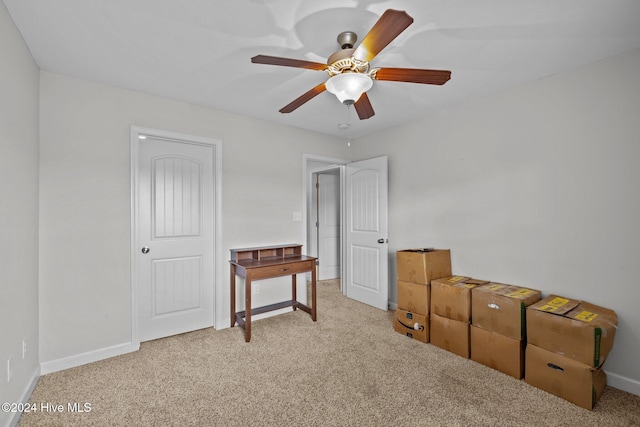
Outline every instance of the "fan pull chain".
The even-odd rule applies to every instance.
[[[351,122],[350,124],[351,116],[351,108],[352,104],[348,104],[346,105],[347,109],[347,119],[346,123],[347,137],[347,147],[351,147],[350,132]]]

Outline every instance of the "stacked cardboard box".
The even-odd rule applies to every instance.
[[[431,328],[430,337],[432,344],[465,358],[470,358],[470,323],[472,314],[471,299],[471,290],[476,287],[490,282],[460,276],[454,276],[431,281]]]
[[[527,324],[528,342],[526,352],[526,368],[525,381],[530,384],[587,409],[592,409],[600,397],[606,385],[606,375],[602,369],[602,365],[613,346],[617,324],[617,314],[611,310],[581,301],[560,297],[553,294],[527,308]]]
[[[398,308],[394,314],[394,330],[406,336],[425,343],[429,343],[429,320],[427,316],[422,315]]]
[[[398,332],[426,343],[429,343],[430,283],[434,279],[451,276],[451,268],[450,251],[446,249],[409,249],[397,252],[398,302],[398,308],[395,313],[394,320],[394,329]]]
[[[472,291],[471,359],[478,362],[519,379],[523,378],[525,365],[526,325],[525,316],[527,307],[541,299],[541,291],[516,286],[492,282],[487,285],[476,287]]]

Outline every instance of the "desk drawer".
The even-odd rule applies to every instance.
[[[248,268],[246,271],[247,276],[251,278],[252,280],[270,278],[284,276],[311,271],[311,269],[315,268],[315,260],[307,260],[300,262],[283,264],[253,268]]]

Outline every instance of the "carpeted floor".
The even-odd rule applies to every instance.
[[[384,312],[343,297],[335,281],[318,283],[318,320],[315,324],[306,313],[299,311],[257,321],[252,326],[252,342],[246,343],[239,327],[218,331],[207,329],[141,344],[140,351],[41,377],[30,402],[64,404],[64,412],[24,413],[19,426],[409,426],[572,426],[581,427],[640,426],[640,397],[609,387],[593,411],[588,411],[506,375],[433,346],[407,338],[392,330],[392,312]],[[72,413],[67,410],[67,403],[90,404],[90,412]]]

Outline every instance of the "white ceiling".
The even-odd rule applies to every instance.
[[[350,122],[349,137],[356,138],[443,110],[640,47],[640,0],[393,0],[387,1],[305,0],[3,0],[41,69],[95,82],[113,85],[332,135],[347,136],[337,125]],[[452,79],[443,86],[377,81],[368,93],[376,116],[360,122],[354,110],[344,106],[331,94],[326,91],[291,113],[282,115],[277,110],[329,77],[325,72],[250,63],[250,57],[261,54],[322,62],[339,48],[335,38],[341,31],[355,31],[361,40],[386,8],[406,10],[415,21],[372,61],[372,67],[402,67],[452,70]]]

